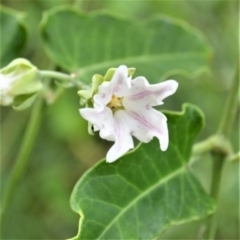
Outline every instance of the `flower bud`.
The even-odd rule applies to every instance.
[[[101,75],[97,74],[95,74],[92,79],[92,82],[91,89],[87,89],[81,90],[78,91],[78,95],[80,96],[80,105],[86,105],[91,104],[92,97],[96,94],[98,90],[98,86],[103,83],[103,77]]]
[[[11,105],[17,109],[21,106],[28,107],[33,101],[36,93],[42,89],[42,84],[40,80],[39,70],[27,60],[20,58],[15,60],[14,60],[4,68],[0,70],[0,105],[5,106],[9,106]]]

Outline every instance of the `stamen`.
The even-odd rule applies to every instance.
[[[116,97],[113,93],[111,101],[106,105],[112,109],[112,110],[123,109],[122,100],[122,98]]]

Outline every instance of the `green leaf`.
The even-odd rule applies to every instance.
[[[22,51],[25,46],[27,37],[27,32],[26,28],[25,23],[23,20],[23,16],[21,13],[2,6],[0,6],[0,18],[1,34],[0,55],[0,67],[3,67],[16,58],[20,57]]]
[[[162,152],[159,148],[159,142],[155,139],[147,144],[143,144],[136,150],[111,164],[102,161],[91,169],[79,180],[74,189],[71,198],[71,206],[73,210],[81,215],[80,221],[79,232],[75,239],[105,239],[153,239],[161,235],[166,229],[175,224],[180,224],[203,218],[215,211],[215,205],[213,201],[204,191],[197,180],[189,169],[188,164],[190,158],[192,145],[203,124],[203,116],[199,109],[190,104],[186,104],[182,113],[176,113],[170,112],[166,113],[168,120],[170,143],[167,152]]]
[[[203,35],[199,31],[182,21],[164,16],[156,16],[147,21],[135,21],[116,16],[105,12],[99,12],[87,14],[70,8],[58,8],[46,12],[41,23],[41,35],[43,44],[46,51],[51,59],[65,69],[71,72],[75,72],[80,80],[89,84],[94,73],[103,75],[108,68],[115,68],[122,64],[137,68],[137,74],[146,76],[150,82],[157,82],[164,79],[170,75],[176,73],[184,74],[194,76],[207,69],[207,63],[211,56],[211,50]]]

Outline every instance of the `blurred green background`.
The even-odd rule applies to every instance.
[[[102,141],[98,136],[90,136],[87,132],[87,124],[79,115],[79,99],[76,93],[76,89],[70,89],[65,91],[59,99],[52,106],[45,108],[40,131],[37,141],[30,158],[30,164],[22,180],[19,184],[19,188],[12,202],[11,207],[3,237],[5,239],[63,239],[75,236],[78,229],[79,216],[70,209],[69,198],[75,183],[85,171],[103,157],[111,144],[106,141]],[[215,132],[222,114],[224,103],[236,66],[239,55],[238,39],[239,35],[239,1],[218,0],[198,1],[160,1],[105,1],[36,0],[2,0],[2,4],[25,13],[25,18],[29,32],[29,38],[26,49],[21,57],[27,58],[41,69],[51,69],[54,65],[45,54],[42,49],[38,29],[38,25],[41,20],[43,11],[59,5],[75,5],[80,9],[87,12],[99,9],[108,9],[119,14],[126,15],[139,20],[146,19],[155,14],[166,14],[176,18],[183,19],[203,32],[212,46],[214,53],[211,63],[212,72],[203,74],[195,79],[189,79],[185,77],[175,75],[170,77],[180,83],[177,93],[165,101],[164,109],[181,110],[182,103],[189,102],[196,104],[202,109],[206,117],[206,125],[199,137],[199,141]],[[226,163],[223,173],[218,214],[218,225],[216,239],[239,239],[239,163]],[[9,108],[1,108],[1,189],[5,190],[4,185],[14,163],[27,122],[30,111],[16,112]],[[203,221],[200,221],[174,227],[165,233],[162,239],[196,239],[200,238],[204,229]],[[211,163],[208,155],[206,155],[194,164],[193,168],[206,190],[209,191],[211,168]],[[239,110],[232,136],[235,152],[239,147]]]

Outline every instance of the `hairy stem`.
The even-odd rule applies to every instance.
[[[27,166],[29,157],[32,149],[34,145],[37,134],[39,129],[41,116],[41,112],[43,103],[43,100],[40,96],[35,103],[32,110],[26,131],[17,157],[16,162],[13,168],[6,186],[5,194],[3,196],[1,207],[1,218],[2,228],[6,219],[9,206],[17,189],[19,182],[21,179],[24,173]]]

